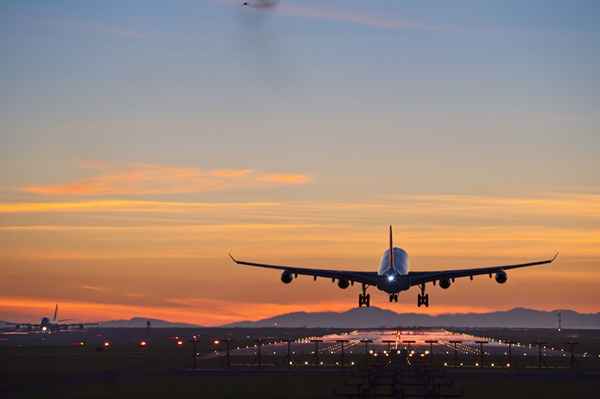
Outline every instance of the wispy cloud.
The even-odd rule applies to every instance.
[[[405,29],[416,30],[437,31],[451,29],[447,26],[430,25],[409,20],[387,16],[379,16],[366,14],[355,10],[342,10],[334,8],[320,7],[311,7],[288,4],[281,4],[272,10],[277,13],[288,16],[308,18],[325,20],[339,22],[345,22],[375,28],[389,30],[401,30]]]
[[[97,175],[61,184],[37,185],[31,185],[20,188],[24,192],[40,195],[55,196],[95,196],[118,195],[141,195],[164,194],[197,193],[278,185],[299,185],[309,183],[312,179],[305,174],[291,173],[267,173],[255,171],[248,169],[227,169],[207,170],[191,167],[185,167],[151,164],[136,164],[123,167],[113,167],[97,164],[94,168],[99,171]]]
[[[342,22],[374,28],[388,30],[407,30],[439,31],[456,30],[456,28],[448,25],[434,25],[387,15],[381,15],[367,14],[362,10],[353,10],[349,8],[341,9],[333,7],[299,5],[286,2],[253,0],[248,2],[252,12],[268,12],[284,16],[313,19],[336,22]],[[217,0],[218,2],[229,5],[239,7],[244,2],[236,0]]]
[[[249,202],[245,203],[229,202],[186,202],[164,201],[108,200],[98,200],[96,201],[58,202],[20,202],[0,203],[0,213],[10,214],[29,213],[63,213],[78,212],[82,213],[89,212],[175,212],[223,209],[245,209],[252,208],[273,207],[278,205],[278,203],[270,202]]]

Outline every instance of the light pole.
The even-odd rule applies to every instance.
[[[197,343],[198,341],[196,336],[193,336],[191,342],[192,340],[193,358],[193,369],[197,369],[197,359],[198,355],[197,348]]]
[[[463,341],[459,340],[450,340],[452,341],[448,341],[453,344],[454,348],[454,366],[457,367],[458,365],[458,351],[457,346],[458,344],[462,344]]]
[[[547,343],[543,342],[534,342],[533,344],[538,346],[538,368],[542,368],[542,354],[543,346]]]
[[[567,345],[569,345],[570,355],[570,367],[573,368],[574,368],[576,364],[575,359],[575,355],[574,351],[575,347],[578,343],[579,342],[568,342]]]
[[[290,368],[292,364],[291,351],[291,344],[293,341],[293,340],[288,338],[284,341],[287,342],[287,360],[288,368]]]
[[[369,339],[363,339],[359,341],[364,344],[365,348],[365,365],[368,366],[369,361],[368,354],[369,356],[368,347],[369,343],[372,343],[373,341]]]
[[[350,341],[348,340],[340,339],[335,341],[340,344],[341,344],[341,363],[340,365],[343,369],[344,365],[345,357],[344,344]]]
[[[488,341],[485,341],[481,340],[479,341],[475,341],[479,346],[480,350],[479,351],[479,367],[483,367],[483,360],[484,352],[483,345],[488,343]]]
[[[438,342],[438,340],[426,340],[425,343],[428,343],[430,346],[430,354],[429,352],[430,358],[430,365],[433,366],[433,344],[437,344]]]
[[[515,343],[514,341],[507,341],[506,343],[508,346],[508,350],[507,355],[508,353],[508,360],[507,367],[511,367],[513,366],[512,353],[512,345],[516,344]]]
[[[319,352],[319,344],[324,341],[321,339],[312,339],[311,342],[313,342],[315,345],[315,365],[318,367],[320,365]]]

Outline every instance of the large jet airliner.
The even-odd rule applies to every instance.
[[[413,286],[418,286],[420,290],[417,299],[417,306],[429,306],[429,296],[426,292],[426,283],[430,282],[434,285],[439,282],[441,288],[448,289],[456,278],[468,277],[472,280],[474,275],[494,275],[497,283],[504,284],[507,280],[507,270],[538,265],[551,264],[559,254],[550,259],[525,263],[465,269],[419,272],[410,272],[407,252],[401,248],[393,246],[392,226],[389,226],[389,248],[383,254],[378,272],[364,272],[305,268],[292,266],[267,264],[237,260],[230,254],[231,259],[237,264],[258,267],[283,270],[281,277],[282,283],[289,284],[299,275],[312,275],[315,281],[318,277],[331,278],[333,282],[338,281],[338,285],[341,289],[345,289],[356,282],[362,284],[362,291],[358,300],[359,307],[370,307],[370,295],[366,291],[370,285],[389,294],[389,302],[397,302],[399,292],[408,290]]]
[[[39,323],[7,323],[11,325],[14,325],[17,330],[23,329],[32,330],[38,330],[44,333],[49,333],[69,329],[73,327],[77,328],[82,329],[88,326],[97,326],[97,323],[63,323],[69,320],[57,320],[58,312],[58,303],[55,307],[54,314],[52,318],[47,317],[43,317]]]

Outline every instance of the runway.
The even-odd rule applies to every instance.
[[[492,338],[452,332],[445,329],[408,329],[394,330],[383,329],[379,330],[355,330],[348,333],[323,335],[303,338],[289,343],[290,355],[314,355],[317,349],[320,355],[332,355],[341,354],[342,348],[347,355],[367,353],[372,356],[383,356],[406,349],[410,356],[428,356],[433,350],[433,354],[442,354],[452,356],[455,352],[462,357],[469,356],[478,357],[482,348],[484,356],[508,356],[509,346],[506,342]],[[230,356],[257,356],[259,351],[264,356],[288,356],[288,341],[266,339],[260,343],[240,347],[232,345],[230,349]],[[510,349],[512,356],[529,357],[537,357],[540,349],[536,345],[513,342]],[[567,357],[568,353],[562,348],[556,348],[542,345],[542,356],[559,357]],[[214,344],[215,350],[203,358],[217,357],[225,355],[223,343]]]

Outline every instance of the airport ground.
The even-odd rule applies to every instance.
[[[328,398],[354,374],[369,364],[381,363],[405,350],[409,361],[442,370],[466,398],[535,397],[554,398],[595,396],[600,390],[600,330],[584,330],[498,329],[394,329],[361,331],[318,329],[98,329],[50,334],[26,333],[0,335],[0,396],[4,398],[89,397],[187,397],[192,395],[210,398],[258,397],[263,398]],[[567,342],[577,342],[572,360]],[[513,341],[510,364],[507,341]],[[542,343],[541,359],[537,343]]]

